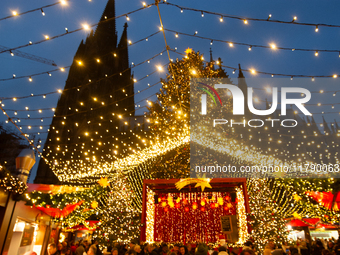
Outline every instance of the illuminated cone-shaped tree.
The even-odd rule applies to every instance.
[[[277,244],[281,244],[287,241],[288,231],[284,221],[283,216],[279,212],[280,209],[276,202],[272,200],[271,195],[272,192],[270,188],[266,179],[257,179],[248,179],[249,204],[250,206],[251,212],[249,216],[250,221],[249,222],[252,228],[251,237],[253,239],[257,249],[262,253],[268,241],[268,240],[272,240]]]
[[[115,241],[127,243],[134,239],[138,239],[140,234],[139,232],[140,226],[140,213],[134,205],[135,194],[130,188],[128,182],[124,176],[121,176],[110,183],[110,188],[111,190],[106,198],[101,199],[99,203],[99,210],[97,217],[101,222],[98,228],[93,235],[94,238],[98,238],[101,244],[106,244],[109,242]]]
[[[165,79],[161,79],[162,87],[157,95],[159,101],[154,103],[149,107],[151,125],[150,128],[152,132],[158,140],[169,138],[174,138],[186,132],[189,132],[190,108],[190,83],[192,78],[228,78],[228,77],[221,67],[219,69],[215,70],[213,61],[206,64],[205,65],[203,56],[199,52],[195,52],[188,49],[186,52],[187,54],[183,59],[179,60],[177,59],[174,63],[170,63],[168,67],[168,73]]]
[[[192,90],[192,79],[197,78],[227,78],[230,84],[228,76],[220,66],[216,71],[213,61],[206,63],[204,61],[203,55],[188,49],[184,58],[168,65],[168,73],[165,79],[161,79],[162,87],[157,95],[158,101],[154,103],[150,103],[149,111],[150,129],[155,138],[156,142],[179,141],[190,135],[190,100],[194,100],[190,97]],[[163,157],[158,160],[154,160],[152,173],[151,174],[153,178],[179,178],[188,177],[190,164],[189,165],[190,151],[189,143],[183,144],[167,155],[172,157]],[[168,173],[166,169],[171,169]],[[167,168],[163,165],[169,166]]]

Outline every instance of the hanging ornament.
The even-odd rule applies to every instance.
[[[192,206],[192,207],[195,211],[197,208],[198,207],[196,202],[194,202]]]
[[[109,182],[107,178],[102,178],[101,176],[101,178],[98,182],[99,185],[105,188],[105,187],[109,186]]]
[[[302,199],[299,195],[295,194],[294,193],[293,197],[295,201],[300,201]]]
[[[206,204],[204,200],[201,201],[201,206],[205,206],[205,204]]]
[[[97,201],[93,201],[91,204],[91,208],[96,209],[98,206],[98,202]]]
[[[164,200],[161,204],[162,207],[165,207],[167,204]]]
[[[223,205],[224,202],[222,197],[218,197],[218,203],[219,205]]]

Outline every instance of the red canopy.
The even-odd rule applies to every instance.
[[[334,226],[330,224],[322,223],[319,218],[304,218],[300,219],[293,219],[288,222],[287,225],[289,225],[293,227],[307,227],[315,229],[318,228],[333,229],[337,229],[337,226]]]
[[[320,203],[326,208],[330,210],[332,209],[333,200],[334,196],[331,192],[318,192],[310,191],[305,193],[308,195],[318,202]]]
[[[58,208],[52,208],[47,205],[46,207],[38,206],[36,206],[36,208],[50,216],[54,218],[66,217],[69,214],[77,208],[75,207],[77,207],[83,203],[85,201],[81,201],[79,202],[74,204],[70,204],[64,207],[62,210]]]

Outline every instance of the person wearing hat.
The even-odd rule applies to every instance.
[[[202,243],[201,244],[200,243],[196,249],[195,255],[208,255],[208,246],[206,244]]]

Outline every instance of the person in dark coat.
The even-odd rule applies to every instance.
[[[315,246],[313,248],[312,255],[322,255],[322,251],[324,248],[322,243],[321,240],[318,239],[316,242]]]

